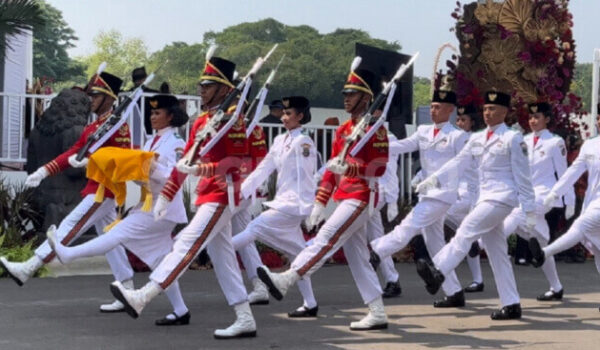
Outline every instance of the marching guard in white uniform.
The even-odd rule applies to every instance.
[[[367,240],[370,242],[381,237],[385,234],[381,215],[383,206],[387,204],[386,214],[389,222],[393,221],[398,215],[399,180],[397,174],[398,162],[398,158],[401,153],[396,144],[397,139],[393,134],[388,132],[389,148],[389,159],[387,164],[385,173],[378,180],[378,189],[380,198],[374,211],[367,224]],[[385,284],[382,296],[384,298],[392,298],[400,295],[402,291],[400,284],[398,271],[396,269],[391,255],[382,259],[379,265]]]
[[[350,330],[366,330],[387,328],[387,320],[381,295],[382,291],[376,274],[370,264],[366,229],[366,225],[377,200],[375,179],[383,175],[388,159],[388,142],[386,129],[382,127],[376,131],[361,150],[354,156],[346,155],[344,166],[338,166],[334,158],[343,151],[344,138],[351,134],[353,128],[358,122],[374,95],[372,89],[380,86],[380,78],[366,69],[358,69],[350,73],[343,90],[345,110],[351,114],[351,119],[337,128],[332,147],[332,157],[323,176],[309,220],[309,226],[314,226],[324,219],[326,205],[332,195],[339,204],[318,232],[311,245],[305,248],[292,263],[290,269],[282,273],[275,274],[262,267],[258,271],[259,277],[268,287],[271,294],[277,299],[282,299],[292,285],[302,278],[309,277],[321,267],[339,248],[343,247],[350,268],[364,303],[369,307],[369,314],[359,321],[350,323]]]
[[[458,179],[452,179],[441,187],[420,195],[419,202],[394,230],[388,234],[371,242],[372,252],[371,261],[376,267],[381,258],[385,258],[402,249],[417,235],[422,233],[429,253],[432,257],[445,245],[443,225],[446,212],[457,200]],[[395,141],[393,147],[401,153],[410,153],[418,150],[424,178],[429,176],[458,154],[467,142],[468,135],[454,127],[448,120],[456,102],[456,95],[453,91],[436,90],[433,95],[431,107],[431,114],[433,125],[421,125],[414,134],[404,139]],[[434,302],[434,307],[460,307],[465,305],[464,293],[456,275],[452,271],[443,286],[446,298]]]
[[[150,276],[150,280],[143,288],[133,291],[126,290],[117,280],[111,286],[111,290],[115,296],[125,304],[127,313],[133,317],[137,317],[151,300],[178,280],[202,249],[206,248],[213,264],[217,279],[228,302],[234,309],[237,317],[235,323],[226,329],[217,329],[214,333],[214,337],[220,339],[242,337],[254,337],[256,333],[256,325],[248,302],[248,298],[231,240],[231,218],[239,201],[240,169],[243,159],[248,154],[243,116],[240,115],[237,121],[200,160],[192,165],[187,165],[184,157],[179,161],[162,191],[154,208],[155,218],[159,219],[166,215],[166,210],[189,173],[200,177],[197,189],[197,211],[190,223],[177,236],[172,249],[154,270]],[[184,153],[192,149],[198,131],[208,124],[218,106],[223,102],[233,86],[232,81],[235,66],[233,62],[217,57],[211,57],[205,66],[200,83],[200,93],[206,110],[198,117],[193,126]],[[200,143],[200,148],[210,141],[210,137]],[[220,129],[225,124],[221,122]]]
[[[91,111],[98,115],[98,119],[85,127],[78,141],[74,144],[69,149],[28,176],[25,182],[26,187],[37,187],[43,179],[63,171],[70,167],[79,168],[87,166],[88,157],[79,161],[75,158],[87,141],[112,113],[112,107],[120,90],[122,79],[103,71],[99,76],[93,76],[87,88],[91,97]],[[68,245],[93,226],[98,234],[103,233],[104,227],[113,222],[116,216],[114,196],[110,191],[106,191],[104,198],[100,203],[94,200],[99,183],[89,179],[86,186],[81,192],[83,199],[60,223],[56,232],[56,236],[64,245]],[[35,251],[35,255],[23,263],[10,262],[4,257],[0,257],[0,262],[11,277],[17,284],[22,285],[40,268],[54,259],[55,254],[46,239]],[[115,278],[128,288],[134,288],[132,279],[134,272],[130,265],[123,247],[119,246],[105,254]],[[129,128],[126,123],[102,145],[125,148],[130,148],[131,144]],[[117,312],[124,311],[124,306],[117,300],[110,304],[100,305],[100,312]]]
[[[172,233],[176,225],[188,222],[181,191],[179,191],[167,209],[167,216],[155,222],[152,212],[142,211],[142,202],[132,209],[127,216],[109,231],[102,235],[83,244],[71,247],[67,247],[54,239],[54,234],[49,231],[48,238],[59,260],[63,263],[68,263],[79,258],[101,255],[121,245],[135,254],[152,269],[156,267],[165,255],[170,252],[173,245]],[[179,101],[173,95],[156,95],[148,99],[151,110],[150,120],[153,128],[156,132],[155,136],[146,142],[142,150],[155,153],[159,156],[152,164],[149,184],[153,199],[157,199],[161,191],[178,159],[181,157],[185,143],[177,132],[177,128],[183,125],[188,121],[188,117],[179,107]],[[155,321],[157,325],[183,325],[189,323],[190,315],[181,295],[178,282],[176,281],[165,292],[174,309],[172,313],[163,318]]]
[[[504,222],[504,232],[506,237],[515,232],[526,240],[535,237],[542,246],[547,246],[550,239],[549,227],[544,215],[553,207],[563,207],[563,198],[559,198],[551,203],[548,207],[544,206],[544,201],[557,181],[565,172],[567,168],[566,151],[564,140],[560,137],[551,133],[546,127],[552,118],[552,107],[546,103],[535,103],[529,105],[529,122],[532,132],[523,138],[527,147],[533,188],[535,193],[535,209],[537,220],[535,227],[530,231],[526,230],[526,215],[520,207],[514,209]],[[543,263],[542,269],[550,285],[550,290],[538,296],[536,300],[543,301],[561,300],[563,295],[563,287],[559,279],[553,255]],[[574,214],[575,198],[574,188],[572,187],[564,195],[564,202],[567,206],[566,216],[567,220]]]
[[[479,197],[475,206],[462,222],[452,240],[433,257],[433,264],[424,260],[417,261],[417,271],[426,283],[426,288],[431,294],[435,294],[447,276],[451,276],[454,270],[467,254],[473,242],[481,237],[493,270],[502,308],[490,314],[493,320],[515,319],[521,317],[520,300],[512,267],[507,252],[507,241],[503,231],[503,221],[520,204],[526,214],[526,229],[531,230],[537,221],[534,192],[531,184],[527,148],[520,133],[509,129],[504,122],[510,107],[510,96],[502,92],[490,91],[485,94],[485,103],[483,111],[484,121],[488,127],[483,131],[473,134],[467,144],[459,154],[417,186],[417,192],[422,193],[436,189],[439,185],[454,181],[474,157],[478,163],[479,183]]]
[[[254,246],[254,241],[258,240],[284,253],[292,260],[305,248],[306,244],[300,227],[301,223],[311,212],[315,198],[316,186],[313,179],[316,168],[316,151],[313,141],[302,129],[302,125],[310,121],[309,100],[301,96],[283,97],[284,113],[281,119],[287,132],[276,137],[267,155],[254,171],[242,183],[241,193],[244,198],[250,197],[268,178],[273,171],[277,171],[277,188],[274,200],[263,203],[268,209],[252,220],[245,230],[232,238],[234,247],[237,251],[249,245]],[[296,281],[304,300],[303,305],[288,314],[289,317],[317,317],[318,308],[309,277]],[[247,270],[256,271],[262,264],[259,258],[244,263]]]
[[[477,166],[474,158],[470,165],[464,168],[458,187],[458,198],[457,202],[453,204],[447,212],[445,224],[455,232],[477,201],[479,188]],[[477,240],[472,245],[466,258],[470,270],[472,275],[472,281],[468,286],[464,288],[464,292],[470,293],[477,292],[482,292],[484,288],[480,262],[480,247]],[[477,107],[471,104],[465,106],[457,105],[457,113],[456,126],[466,132],[470,137],[474,131],[479,131],[481,122]]]
[[[571,165],[555,184],[544,200],[544,205],[548,208],[554,206],[561,196],[571,192],[575,183],[586,171],[588,172],[587,187],[580,216],[572,224],[568,231],[549,245],[542,248],[536,236],[529,239],[529,246],[533,256],[532,263],[535,267],[543,266],[550,257],[581,242],[594,254],[595,262],[598,271],[600,274],[600,156],[598,151],[600,147],[600,137],[595,137],[585,141],[582,145],[578,156]],[[600,129],[600,116],[597,116],[597,125]]]

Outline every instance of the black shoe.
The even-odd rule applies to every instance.
[[[473,258],[479,255],[480,253],[480,247],[477,241],[475,241],[471,246],[470,251],[469,249],[468,256],[472,258]]]
[[[432,262],[422,259],[418,259],[416,263],[417,271],[420,277],[425,281],[426,285],[425,287],[430,294],[432,295],[436,294],[445,279],[444,275],[434,266]]]
[[[484,290],[484,286],[483,282],[479,283],[474,281],[468,286],[464,288],[464,292],[468,293],[481,292]]]
[[[389,298],[396,297],[401,295],[402,291],[399,281],[399,280],[395,282],[388,282],[385,287],[382,296],[384,298]]]
[[[378,268],[381,262],[381,260],[377,253],[376,253],[373,251],[371,251],[370,256],[369,262],[370,262],[374,270],[377,271]]]
[[[318,305],[312,308],[308,308],[304,305],[293,311],[288,313],[288,317],[293,318],[306,318],[317,317],[318,309]]]
[[[494,311],[491,315],[491,319],[494,320],[499,320],[520,319],[521,317],[521,313],[522,313],[520,304],[518,303],[516,304],[509,305],[503,307],[499,310]]]
[[[465,305],[465,299],[464,292],[460,291],[452,295],[444,297],[444,299],[440,300],[434,301],[433,306],[436,308],[443,308],[460,307],[464,307]]]
[[[537,295],[537,300],[540,301],[558,301],[562,300],[564,288],[557,292],[550,290],[545,293],[538,296]]]
[[[528,243],[530,252],[531,252],[532,256],[531,264],[535,267],[540,267],[544,264],[545,260],[545,255],[537,239],[535,238],[531,238]]]
[[[162,318],[155,321],[155,325],[160,326],[168,326],[187,325],[189,324],[191,316],[189,310],[187,313],[181,316],[176,315],[174,312]],[[171,315],[175,317],[174,318],[170,317]]]

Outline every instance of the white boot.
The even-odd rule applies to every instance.
[[[60,264],[65,264],[68,262],[63,261],[63,260],[60,253],[61,244],[56,236],[56,227],[55,225],[51,225],[47,230],[47,241],[50,246],[56,255],[57,259],[62,263]],[[58,245],[58,249],[57,251],[57,247]]]
[[[122,283],[118,281],[114,281],[110,287],[112,293],[124,306],[125,310],[131,317],[136,318],[140,315],[145,306],[155,297],[162,292],[161,287],[156,283],[152,281],[149,282],[141,288],[136,290],[129,290],[124,287]]]
[[[216,329],[213,336],[217,339],[223,339],[247,337],[256,337],[256,324],[254,319],[248,301],[240,304],[235,305],[234,308],[236,315],[236,321],[232,325],[225,329]]]
[[[286,294],[289,288],[297,282],[301,278],[296,271],[292,269],[290,269],[282,273],[274,273],[270,272],[266,266],[262,266],[257,269],[257,273],[262,282],[265,283],[271,295],[278,300],[281,300]]]
[[[382,299],[383,298],[379,297],[368,304],[369,312],[364,318],[357,322],[352,322],[350,326],[350,330],[361,331],[366,330],[387,329],[388,325],[383,303]]]
[[[100,312],[104,313],[108,313],[125,312],[125,305],[118,300],[116,300],[109,304],[104,304],[100,305]],[[134,285],[133,280],[130,279],[122,282],[123,287],[128,290],[132,290],[134,289]]]
[[[248,294],[248,300],[251,305],[264,305],[269,304],[269,293],[266,286],[259,278],[256,277],[252,279],[253,288],[254,287],[252,292]]]
[[[4,257],[0,257],[0,264],[12,279],[21,287],[27,280],[33,276],[38,269],[44,265],[43,261],[36,255],[35,255],[24,262],[10,262]]]

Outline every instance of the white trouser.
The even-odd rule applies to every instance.
[[[375,272],[369,262],[370,256],[366,236],[366,225],[369,218],[368,211],[368,203],[353,199],[341,201],[313,239],[313,244],[303,249],[292,263],[291,266],[300,276],[305,278],[310,276],[320,268],[339,248],[343,248],[353,277],[365,304],[369,303],[381,296],[382,290]]]
[[[466,217],[461,224],[452,240],[442,249],[437,253],[433,259],[435,266],[446,276],[450,275],[468,253],[473,242],[481,238],[486,250],[494,276],[502,307],[520,302],[520,300],[511,263],[507,253],[507,241],[502,231],[504,219],[509,215],[513,208],[502,203],[493,201],[484,201],[477,204]]]
[[[450,206],[449,204],[438,200],[423,197],[411,211],[393,231],[382,237],[371,242],[372,249],[382,258],[389,256],[405,247],[411,240],[415,236],[422,233],[429,255],[434,256],[445,245],[443,225],[446,213]],[[452,295],[462,290],[461,286],[455,273],[451,271],[442,285],[442,289],[447,296]]]
[[[370,242],[381,237],[385,234],[382,220],[381,215],[382,215],[381,210],[383,203],[377,206],[376,210],[377,209],[369,219],[367,223],[367,240]],[[395,267],[393,259],[391,255],[381,258],[380,269],[383,276],[385,282],[397,282],[399,278],[399,275]]]
[[[504,235],[507,239],[511,234],[515,233],[524,239],[537,238],[542,247],[548,246],[549,238],[549,228],[544,216],[547,211],[539,199],[536,203],[536,225],[533,230],[526,229],[526,215],[520,207],[514,208],[510,215],[504,220],[503,229]],[[549,283],[551,289],[555,291],[562,291],[562,285],[559,279],[554,258],[553,256],[549,256],[541,267]]]
[[[464,219],[471,209],[471,202],[469,197],[461,196],[457,202],[450,207],[447,212],[445,224],[456,232],[456,231]],[[466,260],[472,275],[473,282],[482,283],[483,281],[480,260],[480,255],[473,257],[467,255]]]
[[[300,225],[305,216],[300,216],[292,215],[273,209],[268,209],[251,221],[244,231],[238,234],[233,237],[233,243],[234,249],[239,250],[249,246],[255,247],[255,240],[260,241],[277,250],[283,252],[292,261],[306,246],[306,242],[303,236]],[[306,306],[311,307],[317,306],[313,293],[310,277],[306,277],[296,282],[304,299]],[[247,270],[251,270],[255,272],[258,267],[262,266],[261,258],[244,261]]]
[[[177,223],[165,220],[155,221],[151,213],[147,213],[137,210],[132,212],[108,232],[82,244],[62,249],[61,257],[63,261],[71,261],[78,258],[90,257],[104,254],[122,245],[131,251],[153,270],[158,266],[164,256],[171,251],[173,243],[171,235]],[[176,314],[183,315],[187,310],[176,280],[165,293],[170,301]]]
[[[57,229],[56,233],[56,237],[62,244],[67,246],[71,244],[80,236],[90,228],[94,226],[98,235],[103,234],[104,227],[113,222],[116,217],[115,203],[114,199],[107,198],[101,203],[97,203],[93,200],[95,196],[90,194],[85,196],[79,204],[62,220]],[[105,254],[115,279],[121,281],[130,280],[133,276],[134,272],[129,263],[125,250],[122,246],[118,246]],[[45,263],[49,263],[55,256],[47,240],[46,240],[35,250],[35,254]]]
[[[547,257],[551,256],[568,249],[580,242],[585,242],[587,247],[594,251],[594,248],[600,251],[600,205],[594,202],[592,202],[589,207],[585,208],[577,219],[572,224],[568,231],[557,239],[551,244],[544,248],[545,253]]]
[[[227,205],[216,203],[204,203],[198,207],[196,213],[190,223],[178,234],[171,250],[152,273],[149,278],[165,290],[184,273],[200,251],[206,247],[214,268],[219,283],[229,305],[236,305],[247,301],[247,294],[233,247],[231,241],[231,211]]]
[[[261,260],[260,255],[255,244],[253,243],[238,248],[234,246],[234,248],[239,254],[245,268],[247,277],[251,280],[257,277],[256,267],[252,267],[259,263],[260,267]],[[248,209],[249,200],[245,200],[240,203],[238,211],[233,216],[231,220],[232,226],[232,234],[234,237],[246,229],[251,220],[251,215]],[[235,238],[232,243],[235,245]]]

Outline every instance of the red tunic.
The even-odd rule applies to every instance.
[[[227,182],[226,177],[230,174],[234,187],[234,199],[236,206],[239,201],[242,160],[248,153],[248,147],[245,134],[245,128],[242,116],[240,114],[238,121],[198,162],[200,166],[200,178],[196,191],[197,195],[196,206],[211,202],[215,203],[228,204]],[[174,168],[167,182],[160,193],[168,199],[172,200],[188,175],[179,172]],[[193,146],[196,133],[201,130],[213,115],[215,111],[208,111],[202,113],[196,120],[191,129],[189,138],[184,150],[184,155]],[[211,139],[209,138],[200,145],[199,150]]]
[[[367,178],[372,177],[379,177],[384,174],[388,160],[388,146],[387,130],[382,126],[358,153],[355,157],[350,156],[349,151],[345,158],[349,166],[347,172],[341,177],[327,170],[325,172],[317,192],[316,200],[325,206],[333,192],[333,200],[338,201],[348,199],[356,199],[365,202],[369,202],[369,194],[370,190]],[[337,156],[344,149],[345,138],[351,134],[352,127],[357,123],[351,119],[338,127],[333,141],[331,159]],[[356,143],[351,146],[349,150],[352,150]]]
[[[89,136],[93,134],[96,130],[110,115],[113,111],[110,111],[101,116],[94,122],[86,126],[77,142],[66,151],[58,156],[53,160],[44,165],[44,166],[50,175],[54,175],[70,167],[67,159],[72,155],[78,153],[81,148],[85,145]],[[131,144],[130,133],[128,125],[125,123],[122,127],[109,138],[101,147],[113,147],[130,148]],[[98,188],[98,183],[92,180],[88,180],[87,184],[81,192],[82,197],[90,194],[95,194]],[[105,191],[105,197],[114,198],[114,194],[107,189]]]

